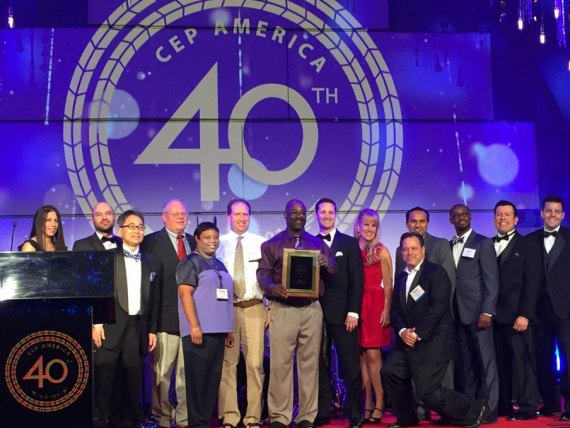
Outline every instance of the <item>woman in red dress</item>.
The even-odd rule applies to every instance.
[[[384,394],[380,379],[380,371],[382,363],[381,347],[391,345],[392,330],[390,326],[390,309],[393,285],[391,256],[387,248],[379,242],[378,236],[380,219],[377,212],[368,208],[362,210],[359,214],[353,231],[359,243],[364,264],[364,288],[359,335],[359,341],[361,349],[361,369],[363,385],[365,392],[365,423],[380,424],[384,411]]]

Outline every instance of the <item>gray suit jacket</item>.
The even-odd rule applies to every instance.
[[[497,258],[492,240],[484,236],[472,231],[466,242],[456,269],[456,301],[460,319],[463,324],[475,324],[480,314],[484,312],[495,316],[499,285],[499,278]],[[473,257],[465,257],[465,249],[474,249]]]

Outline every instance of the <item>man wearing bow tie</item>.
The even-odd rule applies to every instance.
[[[330,371],[331,346],[334,341],[337,355],[342,365],[345,385],[347,390],[345,408],[351,427],[361,426],[362,392],[362,379],[360,374],[359,349],[357,329],[363,294],[363,264],[357,239],[340,232],[335,228],[336,216],[336,204],[332,199],[322,198],[315,205],[320,237],[331,250],[331,257],[335,258],[337,269],[336,275],[328,277],[323,294],[320,299],[323,311],[325,329],[319,371],[319,410],[315,425],[325,425],[331,420],[329,414],[332,398]]]
[[[541,280],[540,250],[535,241],[523,237],[514,229],[518,222],[517,209],[511,201],[499,201],[494,208],[494,223],[498,234],[493,238],[499,270],[499,291],[494,320],[494,332],[499,380],[499,399],[498,410],[500,415],[508,416],[512,420],[524,420],[535,419],[539,399],[530,330],[531,322],[534,318],[538,292]],[[513,399],[519,406],[519,410],[513,412],[512,405]]]
[[[91,218],[91,220],[95,229],[95,233],[85,238],[77,240],[73,246],[73,251],[102,251],[117,248],[117,243],[120,243],[120,238],[115,237],[113,234],[113,229],[115,225],[115,215],[110,205],[105,202],[98,202],[93,208]]]
[[[140,427],[142,420],[142,411],[139,400],[142,378],[144,353],[153,351],[156,344],[157,288],[155,282],[156,274],[149,260],[140,253],[139,248],[144,236],[145,225],[143,214],[133,210],[127,210],[118,217],[119,232],[124,244],[115,251],[115,323],[94,326],[93,341],[95,346],[94,361],[94,411],[95,427]]]
[[[529,238],[535,241],[541,249],[543,272],[537,307],[537,323],[533,328],[536,335],[536,356],[538,384],[544,406],[538,411],[545,416],[550,416],[560,410],[560,398],[558,392],[555,370],[553,366],[553,358],[555,346],[555,340],[557,340],[561,365],[561,382],[560,391],[564,398],[565,404],[560,419],[564,421],[570,421],[570,367],[568,359],[570,355],[570,295],[569,291],[570,271],[570,230],[561,225],[564,215],[564,205],[562,199],[557,196],[549,196],[542,201],[541,216],[545,226],[530,234]]]
[[[492,423],[496,421],[498,416],[498,398],[499,390],[492,321],[495,311],[499,285],[497,259],[493,241],[473,231],[471,227],[471,213],[469,208],[461,203],[450,208],[450,223],[454,226],[456,234],[450,242],[456,268],[456,288],[453,303],[457,336],[455,366],[455,384],[457,389],[472,398],[478,399],[486,403],[489,410],[485,422]]]
[[[152,256],[154,260],[158,263],[161,274],[158,280],[159,300],[159,308],[157,326],[157,346],[152,355],[153,380],[152,385],[152,399],[151,410],[160,428],[170,428],[175,421],[178,428],[185,428],[188,424],[184,362],[180,333],[178,313],[178,288],[176,278],[176,269],[179,263],[183,259],[195,249],[195,241],[193,237],[185,232],[188,224],[188,213],[185,205],[179,199],[171,199],[163,206],[162,217],[164,228],[148,235],[142,244],[143,252]],[[169,400],[171,388],[176,390],[176,407]],[[174,385],[171,384],[174,376]]]

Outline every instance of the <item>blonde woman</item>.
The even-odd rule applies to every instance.
[[[384,413],[384,394],[380,379],[380,371],[382,364],[382,357],[380,347],[390,345],[392,334],[390,323],[390,307],[393,287],[392,268],[391,256],[387,248],[379,242],[379,230],[380,220],[377,212],[368,208],[362,210],[359,214],[354,229],[354,234],[359,243],[364,264],[364,289],[359,336],[359,341],[361,349],[361,369],[363,385],[365,392],[365,423],[372,424],[380,424]]]

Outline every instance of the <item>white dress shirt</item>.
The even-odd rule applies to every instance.
[[[130,315],[139,315],[141,308],[141,287],[142,267],[140,260],[136,260],[130,257],[124,257],[125,263],[127,281],[128,313]],[[123,250],[134,255],[139,253],[139,246],[132,252],[126,248],[126,245]]]
[[[259,262],[261,258],[261,244],[267,240],[263,237],[246,231],[242,236],[241,244],[242,244],[244,259],[245,291],[244,297],[241,301],[246,301],[254,299],[262,300],[264,296],[263,292],[259,286],[256,274]],[[232,231],[220,237],[220,244],[217,252],[216,257],[222,261],[229,273],[233,276],[234,269],[235,253],[238,237],[237,233]]]
[[[544,238],[544,246],[547,253],[549,253],[554,245],[555,243],[555,239],[557,239],[553,236],[548,236],[550,237]],[[560,226],[557,227],[557,228],[551,231],[546,231],[548,230],[544,229],[544,232],[559,232]]]
[[[466,243],[471,233],[472,233],[472,229],[470,229],[462,236],[464,239],[462,243],[457,243],[453,246],[452,251],[455,264],[455,267],[457,267],[462,253]]]

